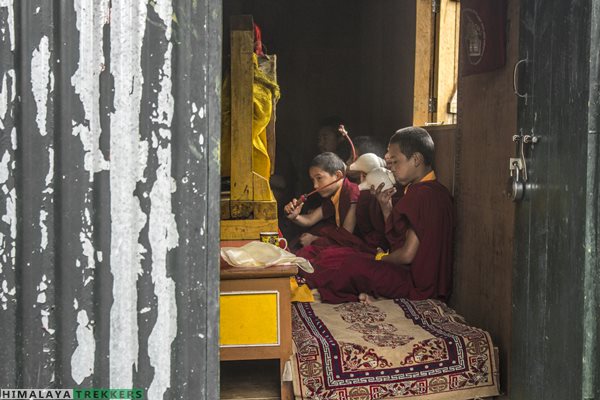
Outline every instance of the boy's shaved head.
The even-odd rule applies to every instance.
[[[344,174],[346,165],[339,156],[332,152],[325,152],[315,156],[309,165],[309,168],[316,167],[330,174],[331,175],[335,175],[336,171],[340,171]]]
[[[390,139],[389,144],[397,144],[399,147],[401,152],[408,158],[412,157],[415,153],[420,153],[423,157],[425,165],[430,166],[432,165],[434,154],[434,144],[432,139],[428,132],[424,129],[419,127],[407,127],[397,131]]]

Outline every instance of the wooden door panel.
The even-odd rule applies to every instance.
[[[529,96],[519,102],[519,128],[540,138],[539,143],[526,149],[528,176],[524,200],[517,206],[515,226],[515,261],[513,287],[513,345],[510,399],[580,399],[583,395],[583,357],[585,278],[585,238],[587,177],[588,169],[587,156],[590,77],[590,13],[592,1],[565,2],[558,0],[542,1],[526,0],[521,2],[521,57],[527,57],[528,61],[520,80]]]

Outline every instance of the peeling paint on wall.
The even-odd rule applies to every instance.
[[[77,314],[77,328],[76,330],[77,346],[71,358],[71,367],[73,378],[77,384],[81,384],[85,378],[92,375],[94,370],[94,352],[89,350],[95,348],[95,344],[93,326],[88,318],[87,312],[84,310],[80,310]]]
[[[41,232],[41,241],[40,246],[42,250],[45,250],[47,246],[48,242],[48,229],[46,225],[46,219],[48,215],[48,213],[44,210],[40,210],[39,224]]]
[[[75,9],[77,16],[76,26],[79,32],[80,43],[79,48],[79,63],[77,71],[71,78],[71,82],[82,103],[84,110],[84,121],[80,123],[73,121],[73,129],[72,133],[80,138],[85,152],[84,161],[84,167],[89,173],[89,181],[93,181],[93,174],[100,171],[109,169],[109,163],[100,150],[99,142],[101,133],[99,108],[100,90],[99,76],[105,67],[105,58],[102,51],[103,45],[103,26],[109,21],[110,15],[109,0],[96,0],[92,2],[85,0],[75,0]]]
[[[2,83],[0,87],[0,129],[5,129],[4,122],[6,118],[9,104],[13,102],[15,97],[15,90],[14,86],[15,82],[15,73],[13,69],[9,69],[2,77]],[[10,92],[10,99],[9,96],[9,90]]]
[[[49,165],[47,174],[45,180],[46,187],[42,193],[48,194],[52,194],[53,190],[52,186],[54,174],[54,150],[51,146],[48,149],[48,165]]]
[[[136,282],[141,268],[140,261],[147,251],[138,241],[139,233],[146,223],[147,217],[141,210],[139,200],[133,194],[147,164],[148,144],[140,141],[138,118],[140,111],[143,77],[140,62],[147,10],[143,2],[136,3],[137,8],[127,2],[113,2],[111,13],[111,41],[110,46],[111,72],[114,79],[114,111],[111,116],[110,129],[111,164],[110,175],[111,204],[110,211],[112,216],[110,267],[114,280],[112,293],[114,300],[110,314],[110,330],[121,334],[110,336],[110,382],[113,387],[132,387],[132,370],[137,363],[139,346],[138,339]]]
[[[5,150],[5,152],[0,160],[0,185],[4,185],[5,184],[9,177],[10,172],[9,167],[9,163],[11,160],[11,156],[9,152]]]
[[[4,214],[0,216],[0,273],[4,278],[0,287],[0,306],[3,310],[7,310],[9,302],[15,302],[16,286],[14,280],[14,273],[16,262],[16,249],[17,227],[16,208],[17,194],[13,184],[9,182],[14,166],[14,161],[8,149],[2,155],[0,162],[0,187],[1,193],[0,198],[4,200]],[[2,92],[0,95],[0,103],[4,104],[8,104],[8,86],[5,82],[6,76],[11,76],[11,70],[3,78]],[[10,149],[14,151],[17,147],[16,136],[16,129],[13,128],[11,134],[11,142]],[[14,78],[11,79],[12,85],[10,92],[12,95],[11,103],[14,98]],[[6,106],[0,116],[2,119],[6,118]],[[9,268],[10,272],[4,269]]]
[[[37,106],[36,121],[38,126],[39,132],[42,136],[46,136],[47,132],[46,123],[47,106],[49,95],[53,87],[53,75],[50,70],[50,53],[48,37],[44,35],[40,41],[39,46],[33,51],[31,65],[31,82],[33,93]]]
[[[0,0],[0,8],[6,8],[8,12],[7,25],[8,23],[8,32],[5,31],[7,27],[3,26],[1,32],[3,36],[8,33],[10,38],[15,38],[14,31],[14,13],[13,0]],[[11,47],[11,51],[14,51],[14,40],[10,39]]]
[[[161,69],[160,86],[156,108],[156,116],[151,119],[156,126],[160,126],[156,152],[158,163],[155,181],[150,193],[151,211],[150,210],[149,240],[152,252],[152,277],[156,299],[157,319],[148,339],[148,351],[151,365],[154,367],[155,375],[148,392],[148,398],[162,398],[170,385],[171,365],[170,349],[177,332],[177,310],[175,296],[175,285],[172,279],[167,276],[167,252],[177,246],[179,239],[171,202],[171,195],[177,188],[171,176],[171,126],[174,108],[174,102],[172,96],[172,70],[171,66],[172,52],[172,44],[169,42]],[[172,5],[169,0],[160,0],[154,4],[154,9],[165,25],[165,40],[171,41],[171,21],[173,13]]]
[[[48,334],[53,335],[56,330],[50,327],[51,304],[47,304],[47,298],[46,291],[51,283],[51,282],[44,273],[41,279],[40,283],[36,286],[37,293],[37,297],[36,301],[40,309],[40,318],[42,325],[42,327]]]
[[[16,95],[16,85],[15,72],[6,56],[2,61],[0,84],[0,283],[0,304],[1,310],[5,311],[16,303],[16,285],[15,276],[16,256],[17,222],[16,208],[17,196],[14,179],[15,160],[14,155],[17,145],[16,129],[14,128],[12,110]],[[10,49],[14,51],[14,12],[12,0],[0,0],[0,11],[3,17],[0,21],[0,43],[5,44],[10,43]]]

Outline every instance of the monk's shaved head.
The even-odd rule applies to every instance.
[[[424,163],[429,166],[432,165],[434,154],[434,144],[432,139],[428,132],[424,129],[419,127],[407,127],[397,131],[390,139],[389,145],[395,144],[399,146],[401,152],[408,158],[412,157],[416,153],[420,153],[423,157]]]

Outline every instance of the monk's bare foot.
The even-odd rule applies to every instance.
[[[371,296],[365,293],[360,293],[358,297],[360,302],[368,304],[373,302],[375,299]]]

